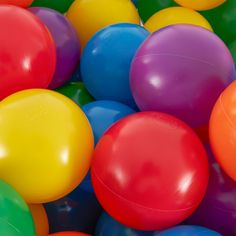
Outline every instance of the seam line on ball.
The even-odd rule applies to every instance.
[[[165,210],[157,209],[149,207],[147,207],[135,202],[131,202],[131,201],[125,198],[113,191],[110,187],[106,185],[96,173],[96,172],[93,167],[92,173],[93,171],[93,173],[102,185],[106,188],[113,194],[117,197],[129,203],[145,209],[146,209],[159,212],[174,212],[179,213],[177,212],[189,210],[197,207],[198,206],[200,205],[198,204],[194,204],[193,206],[185,208],[174,210]]]

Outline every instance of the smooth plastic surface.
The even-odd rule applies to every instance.
[[[82,49],[93,35],[97,32],[103,28],[112,24],[126,22],[130,23],[139,24],[140,22],[139,16],[137,10],[134,5],[130,0],[75,0],[68,11],[67,15],[68,19],[72,22],[76,29],[82,44]]]
[[[225,236],[232,235],[236,235],[236,227],[234,223],[236,219],[236,205],[235,201],[236,197],[236,182],[232,180],[229,176],[227,176],[216,161],[208,144],[207,149],[209,158],[210,166],[210,176],[208,188],[205,196],[203,201],[200,206],[194,214],[189,218],[187,222],[191,224],[197,225],[201,225],[209,228],[215,230]]]
[[[208,21],[199,13],[193,10],[187,8],[181,7],[170,7],[157,12],[151,17],[149,19],[144,25],[144,27],[148,30],[153,33],[154,32],[168,26],[178,24],[189,24],[193,25],[200,26],[210,31],[214,31],[213,30]]]
[[[97,144],[93,158],[91,171],[93,186],[98,199],[105,210],[115,219],[121,223],[130,227],[141,230],[160,230],[177,224],[183,221],[195,211],[204,196],[207,187],[208,179],[208,162],[205,150],[195,133],[186,125],[181,121],[173,117],[163,113],[153,112],[141,112],[127,117],[119,121],[107,131]]]
[[[96,34],[93,37],[85,47],[81,60],[81,71],[82,79],[87,89],[96,100],[111,100],[123,103],[134,107],[136,106],[130,90],[129,78],[131,62],[137,50],[150,33],[142,27],[134,24],[123,23],[109,26],[100,31]]]
[[[184,7],[196,10],[207,10],[218,7],[219,6],[228,0],[200,0],[202,1],[196,0],[174,0],[175,2]]]
[[[35,88],[47,88],[52,79],[55,70],[56,60],[56,54],[54,42],[49,32],[39,19],[25,9],[9,5],[0,5],[0,27],[1,31],[0,56],[0,100],[13,93],[24,89]]]
[[[203,227],[187,225],[186,226],[182,225],[184,226],[178,226],[174,228],[166,230],[166,231],[161,232],[158,236],[194,236],[222,236],[222,235],[216,232],[209,229]]]
[[[29,203],[39,203],[48,202],[59,198],[71,192],[80,182],[84,177],[89,169],[91,157],[93,150],[93,136],[91,127],[85,115],[82,111],[76,104],[66,97],[58,93],[49,90],[35,89],[18,92],[8,97],[0,103],[0,114],[1,118],[0,127],[0,178],[11,184],[24,198]]]
[[[141,18],[144,23],[149,19],[152,15],[161,10],[170,7],[178,5],[172,0],[138,0],[138,11]]]
[[[46,212],[42,204],[31,204],[33,205],[29,205],[30,210],[33,217],[36,234],[36,236],[48,236],[49,232],[49,228],[48,219]]]
[[[77,187],[74,191],[65,197],[45,205],[48,216],[50,227],[50,231],[51,233],[63,231],[79,231],[87,233],[92,234],[94,233],[97,222],[102,212],[102,209],[96,198],[94,194],[84,191]]]
[[[90,95],[82,82],[71,82],[57,89],[58,92],[70,98],[71,99],[80,106],[82,106],[94,101],[94,100],[91,95]]]
[[[34,7],[36,8],[30,8],[29,11],[38,17],[39,17],[42,22],[46,25],[50,32],[52,36],[55,43],[57,56],[57,61],[55,73],[52,81],[49,86],[52,89],[58,88],[70,80],[71,77],[75,71],[79,62],[80,54],[80,44],[79,39],[75,30],[72,25],[65,16],[57,12],[57,11],[46,8]]]
[[[184,121],[192,127],[197,128],[207,125],[209,120],[212,109],[219,95],[234,79],[235,75],[233,59],[226,45],[213,33],[200,27],[189,25],[174,25],[161,30],[153,34],[140,47],[133,60],[131,68],[131,89],[137,105],[143,111],[159,111],[171,114],[179,118]]]
[[[36,236],[34,228],[33,220],[29,209],[27,205],[21,196],[9,185],[1,180],[0,181],[0,235],[5,236]]]
[[[214,9],[206,11],[202,11],[201,13],[209,22],[213,28],[215,33],[224,41],[227,45],[236,39],[236,19],[235,15],[236,7],[236,1],[234,0],[228,0],[220,6]],[[206,1],[211,2],[211,1],[206,0]]]
[[[99,140],[108,128],[110,128],[114,123],[123,118],[131,114],[135,113],[135,111],[129,107],[123,104],[111,101],[96,101],[88,104],[82,107],[83,110],[89,121],[91,126],[92,126],[95,144],[96,145]],[[85,190],[85,191],[94,192],[92,186],[90,173],[88,173],[85,178],[78,187]]]
[[[97,225],[96,230],[95,236],[139,236],[159,236],[158,231],[140,231],[129,228],[121,224],[110,217],[107,213],[103,213],[99,220]]]
[[[76,232],[61,232],[59,233],[51,234],[48,236],[90,236],[90,235],[82,233]]]
[[[0,0],[0,4],[9,4],[22,7],[26,8],[26,7],[30,6],[30,4],[34,1],[32,0]]]
[[[233,82],[221,95],[216,103],[211,115],[209,131],[211,145],[216,158],[220,165],[228,175],[236,181],[236,160],[235,156],[236,152],[236,131],[235,127],[236,121],[236,82]]]
[[[32,6],[37,7],[42,7],[51,8],[62,13],[65,13],[74,1],[75,0],[34,0],[32,4]]]

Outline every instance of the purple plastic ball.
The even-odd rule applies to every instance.
[[[65,16],[54,10],[46,8],[40,7],[29,8],[29,11],[38,17],[39,17],[42,22],[46,25],[50,32],[54,40],[56,48],[57,56],[57,64],[55,74],[53,79],[48,88],[54,89],[59,87],[68,82],[75,71],[80,59],[80,43],[77,35],[75,30],[72,25]]]
[[[204,226],[209,228],[215,230],[220,233],[224,236],[230,236],[236,235],[236,182],[226,175],[217,163],[211,151],[209,145],[207,148],[209,158],[210,166],[210,176],[208,188],[207,192],[204,199],[202,203],[196,212],[188,219],[188,223],[193,224]]]
[[[181,119],[193,127],[197,128],[207,124],[214,104],[222,91],[234,80],[234,65],[232,57],[229,51],[221,39],[213,33],[200,27],[189,25],[174,25],[158,31],[151,35],[140,47],[133,60],[131,68],[131,87],[132,93],[139,108],[143,111],[159,111],[168,113]]]

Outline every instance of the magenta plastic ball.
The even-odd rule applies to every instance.
[[[229,51],[221,39],[213,33],[200,27],[189,25],[174,25],[158,31],[153,34],[142,44],[133,60],[131,68],[131,76],[130,80],[132,93],[139,108],[143,111],[159,111],[168,113],[177,117],[183,120],[193,127],[196,128],[208,123],[211,111],[213,106],[220,94],[234,79],[234,65],[232,57]]]
[[[210,166],[210,176],[208,188],[204,199],[202,203],[196,212],[189,218],[188,223],[198,225],[204,226],[209,228],[215,230],[220,233],[224,236],[230,236],[236,235],[236,182],[226,175],[217,163],[211,151],[209,145],[207,148],[209,158]]]
[[[48,28],[54,40],[56,46],[57,54],[57,64],[55,74],[53,79],[49,87],[52,89],[58,88],[70,80],[71,77],[75,71],[79,61],[80,57],[80,43],[77,35],[75,30],[72,25],[65,16],[58,12],[54,10],[47,8],[39,7],[35,7],[29,9],[33,14],[40,18],[40,19]]]

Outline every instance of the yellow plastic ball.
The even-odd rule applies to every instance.
[[[89,40],[96,32],[105,27],[111,24],[126,22],[130,23],[139,24],[140,20],[138,13],[133,3],[129,0],[76,0],[71,6],[68,11],[67,17],[71,22],[74,26],[77,31],[79,37],[83,48]]]
[[[190,8],[196,10],[207,10],[212,9],[217,7],[227,1],[225,0],[174,0],[175,2],[184,7]]]
[[[211,26],[207,20],[199,13],[193,10],[187,8],[179,7],[171,7],[160,11],[153,15],[145,24],[145,28],[151,32],[154,32],[164,27],[176,24],[190,24],[200,26],[207,29],[211,31],[213,31],[213,30]]]
[[[31,212],[33,218],[35,229],[36,235],[34,236],[48,236],[49,232],[49,227],[48,218],[45,210],[42,204],[33,204],[28,206]]]
[[[79,184],[86,174],[90,166],[91,157],[93,152],[93,136],[91,127],[83,111],[73,102],[65,96],[53,91],[40,89],[33,89],[19,92],[12,95],[0,102],[0,178],[14,187],[23,197],[29,203],[42,203],[52,201],[60,198],[72,191]]]

